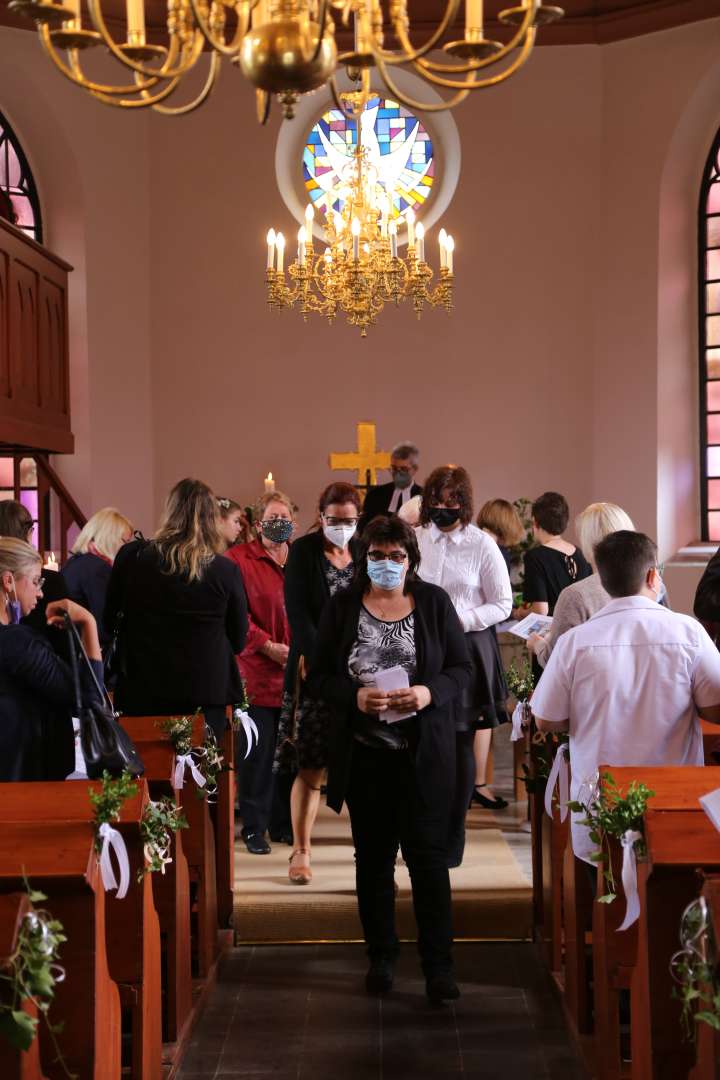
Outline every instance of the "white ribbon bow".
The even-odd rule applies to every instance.
[[[103,884],[105,891],[116,890],[116,899],[124,898],[128,890],[130,878],[130,871],[128,854],[125,842],[120,832],[107,822],[100,824],[98,833],[102,840],[102,846],[100,856],[100,867]],[[114,850],[120,873],[120,882],[119,887],[113,868],[111,860],[111,849]]]
[[[559,795],[560,821],[564,822],[568,814],[567,804],[569,797],[569,774],[567,758],[569,751],[569,743],[561,743],[558,748],[546,786],[544,803],[546,812],[549,817],[553,818],[553,795],[559,780]]]
[[[249,713],[241,709],[237,708],[234,712],[235,721],[239,721],[245,734],[246,742],[246,749],[244,759],[247,759],[252,749],[254,740],[256,745],[259,745],[259,733],[256,725]]]
[[[512,721],[512,730],[510,738],[512,742],[519,741],[523,736],[523,731],[522,726],[525,719],[525,714],[526,702],[518,702],[512,714],[511,723]]]
[[[192,752],[179,755],[176,760],[173,781],[173,786],[176,790],[184,788],[185,768],[189,767],[193,778],[199,787],[204,787],[206,783],[205,777],[203,775],[192,756]]]
[[[642,839],[642,833],[635,830],[626,830],[621,839],[623,851],[623,858],[621,876],[626,899],[626,913],[623,923],[618,927],[618,931],[624,931],[636,922],[640,913],[640,907],[637,883],[637,869],[635,849],[635,842]]]

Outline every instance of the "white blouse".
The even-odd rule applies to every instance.
[[[446,533],[431,524],[416,530],[421,557],[418,573],[421,579],[440,586],[448,593],[466,632],[483,630],[508,618],[512,609],[512,591],[506,563],[495,541],[473,524]]]

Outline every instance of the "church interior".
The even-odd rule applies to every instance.
[[[1,0],[0,34],[0,725],[16,722],[32,689],[15,690],[24,661],[3,658],[11,634],[30,618],[3,552],[6,534],[39,552],[37,590],[89,549],[123,590],[114,632],[64,609],[73,663],[57,648],[75,731],[75,772],[1,775],[0,848],[0,1062],[3,1078],[137,1080],[477,1077],[720,1080],[720,778],[720,677],[683,669],[656,700],[688,678],[695,755],[600,758],[591,809],[580,802],[573,713],[553,717],[548,688],[561,651],[539,664],[531,642],[549,630],[555,599],[527,591],[527,550],[553,546],[577,575],[574,551],[603,585],[602,539],[636,532],[657,547],[637,595],[657,595],[699,654],[720,642],[720,587],[701,614],[698,600],[720,540],[720,9],[702,0],[521,0],[517,8],[486,0]],[[275,800],[283,766],[269,712],[296,723],[306,686],[321,685],[295,627],[285,563],[318,539],[332,567],[327,602],[343,631],[340,577],[399,605],[382,625],[426,618],[422,590],[406,612],[391,576],[401,563],[439,594],[445,569],[424,578],[431,533],[457,559],[446,536],[459,520],[494,567],[477,511],[505,499],[522,526],[503,562],[492,535],[508,605],[476,624],[448,586],[450,613],[467,639],[489,634],[503,692],[470,735],[479,777],[464,819],[464,855],[441,870],[452,891],[453,972],[433,995],[417,853],[403,832],[391,875],[399,952],[379,973],[371,943],[358,792],[335,814],[332,774],[296,761],[285,792],[288,827],[253,834],[241,807],[260,746]],[[173,495],[185,477],[218,503],[214,536],[236,511],[239,523],[214,591],[231,590],[223,640],[245,697],[180,699],[171,689],[129,705],[132,568],[125,552],[166,535]],[[93,771],[83,734],[92,724],[74,689],[92,677],[112,740],[122,728],[141,766]],[[288,641],[260,624],[244,546],[253,543],[275,574]],[[117,507],[127,529],[113,554],[78,545],[98,510]],[[393,754],[409,754],[408,718],[444,704],[406,676],[388,689],[408,705]],[[605,505],[632,519],[598,535],[598,564],[584,546],[578,516]],[[235,659],[258,632],[277,698],[254,700],[254,664]],[[595,867],[573,850],[575,820],[603,807]],[[150,611],[142,630],[147,670],[154,638],[175,639],[171,616]],[[395,500],[379,508],[387,532],[374,534],[362,501],[385,485]],[[298,780],[313,814],[312,860],[296,828]],[[541,493],[562,493],[564,527],[546,528]],[[6,531],[5,503],[27,514],[23,533]],[[356,733],[349,783],[372,750]],[[477,640],[464,655],[479,708]],[[138,612],[149,612],[155,585],[137,589]],[[232,603],[242,607],[243,632],[230,630]],[[473,587],[492,605],[484,569]],[[545,621],[520,634],[525,614]],[[0,730],[0,758],[14,753]]]

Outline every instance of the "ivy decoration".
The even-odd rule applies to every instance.
[[[512,696],[519,702],[528,702],[534,689],[534,678],[529,658],[525,657],[519,666],[516,658],[513,659],[505,674],[508,689]]]
[[[196,751],[198,759],[198,765],[206,781],[204,788],[197,787],[196,792],[200,798],[207,796],[208,800],[212,801],[217,793],[219,775],[226,770],[224,757],[221,753],[216,737],[212,729],[206,725],[203,746]]]
[[[242,693],[239,701],[235,703],[231,711],[232,720],[231,721],[232,730],[236,733],[243,730],[243,725],[237,714],[240,712],[247,713],[250,707],[250,702],[247,690],[247,686],[245,680],[241,678]]]
[[[31,907],[23,919],[15,950],[0,975],[0,1034],[14,1047],[27,1052],[36,1037],[40,1019],[46,1024],[57,1053],[57,1059],[67,1077],[72,1079],[73,1075],[68,1071],[57,1044],[56,1036],[62,1029],[62,1024],[50,1024],[49,1012],[53,999],[56,984],[64,980],[65,973],[59,962],[59,948],[67,939],[62,924],[40,906],[47,898],[42,892],[32,890],[26,880],[26,889]],[[22,1008],[25,1000],[33,1003],[39,1015],[38,1019],[31,1016]]]
[[[102,774],[101,790],[97,792],[89,788],[89,797],[94,809],[95,843],[96,850],[99,854],[102,848],[102,840],[99,834],[100,825],[119,820],[121,810],[125,801],[137,794],[137,784],[128,772],[124,771],[119,778],[114,779],[106,769]]]
[[[192,742],[192,730],[194,717],[190,715],[170,717],[158,723],[159,728],[167,735],[174,748],[175,752],[178,756],[190,753],[193,749]]]
[[[164,797],[156,801],[149,801],[143,813],[140,829],[144,847],[145,862],[143,867],[138,871],[137,880],[141,882],[145,873],[165,872],[165,867],[173,860],[169,854],[172,842],[172,833],[188,827],[188,823],[182,811],[170,797]]]
[[[569,735],[565,733],[555,733],[535,731],[532,735],[531,742],[533,747],[532,756],[532,763],[530,767],[524,762],[521,766],[522,774],[519,778],[524,782],[528,794],[543,793],[550,774],[554,760],[560,746],[569,742]]]
[[[686,1039],[694,1039],[697,1032],[696,1023],[704,1023],[720,1032],[720,974],[717,967],[717,945],[705,897],[701,896],[689,904],[683,913],[680,926],[680,939],[681,949],[673,955],[670,961],[670,972],[677,985],[672,995],[682,1003],[681,1022]]]
[[[643,820],[649,800],[656,794],[644,784],[636,781],[631,782],[625,795],[621,792],[610,772],[604,774],[593,788],[585,802],[580,800],[567,802],[568,808],[571,812],[585,815],[580,823],[589,829],[590,837],[596,848],[590,857],[594,863],[603,863],[603,875],[607,889],[606,893],[597,899],[601,902],[610,903],[616,899],[617,889],[610,860],[603,860],[603,852],[610,836],[620,840],[628,830],[644,833]],[[642,856],[646,854],[645,838],[635,841],[635,855]]]

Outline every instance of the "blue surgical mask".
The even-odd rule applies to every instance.
[[[392,560],[387,559],[377,562],[367,561],[367,573],[371,582],[378,587],[385,590],[392,590],[398,588],[402,582],[405,571],[405,564],[393,562]]]

